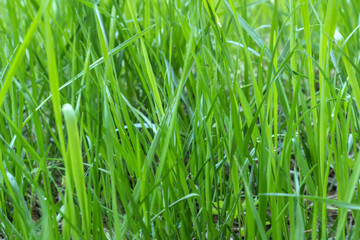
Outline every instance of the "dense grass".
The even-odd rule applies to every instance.
[[[237,0],[152,0],[120,1],[106,0],[95,3],[89,0],[1,0],[0,9],[0,239],[230,239],[360,239],[360,158],[359,147],[360,65],[359,0]]]

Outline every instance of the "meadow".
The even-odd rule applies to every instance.
[[[360,2],[355,0],[106,0],[0,0],[0,239],[292,239],[360,239],[360,133],[360,63]]]

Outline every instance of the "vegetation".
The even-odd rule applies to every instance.
[[[133,1],[49,0],[1,0],[0,22],[0,238],[11,239],[296,239],[360,239],[360,155],[359,150],[360,132],[360,64],[360,34],[359,30],[360,2],[356,0],[137,0]]]

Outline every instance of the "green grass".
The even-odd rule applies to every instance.
[[[360,239],[360,110],[360,35],[359,28],[360,2],[353,0],[193,0],[138,0],[132,1],[48,0],[0,1],[0,172],[0,239],[339,239]]]

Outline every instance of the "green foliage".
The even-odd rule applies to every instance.
[[[34,0],[0,0],[0,19],[0,143],[0,239],[293,239],[360,239],[360,199],[359,108],[360,104],[359,29],[360,2],[353,0],[193,0],[78,1]]]

